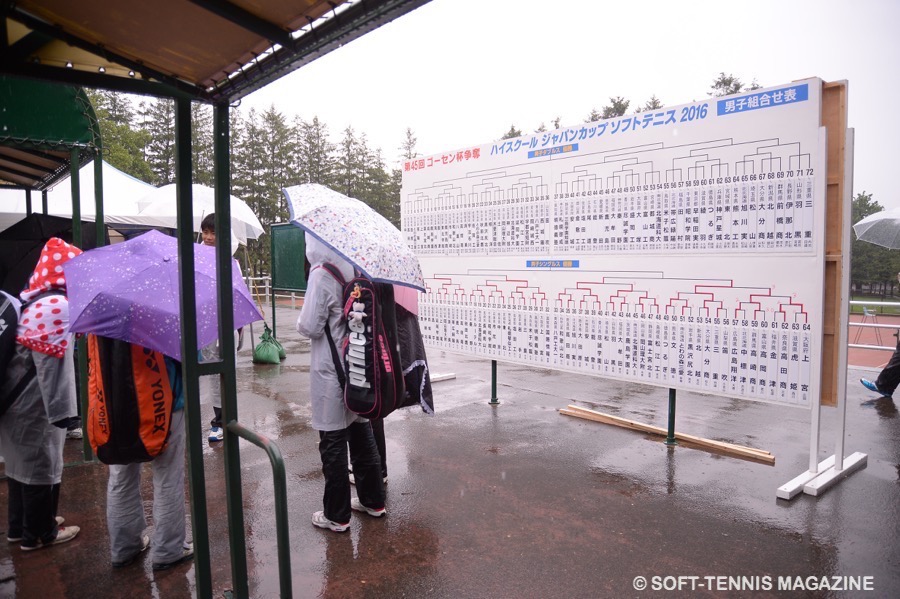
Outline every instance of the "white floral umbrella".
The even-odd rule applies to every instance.
[[[375,281],[393,283],[425,291],[423,275],[418,259],[403,239],[402,233],[386,219],[364,203],[317,184],[304,184],[284,189],[290,213],[290,221],[311,234],[343,256],[369,278]]]

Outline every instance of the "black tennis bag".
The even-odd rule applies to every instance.
[[[344,391],[344,399],[347,409],[364,417],[372,419],[383,418],[402,405],[405,393],[404,379],[400,363],[396,308],[392,284],[374,282],[362,276],[358,276],[345,283],[339,270],[333,265],[327,263],[322,266],[343,286],[343,317],[349,332],[343,347],[337,348],[332,333],[327,326],[325,330],[331,347],[336,371]]]

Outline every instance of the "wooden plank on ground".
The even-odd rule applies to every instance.
[[[701,447],[714,449],[728,454],[757,461],[771,465],[774,465],[775,458],[770,452],[754,448],[675,432],[676,439],[682,440]],[[652,434],[667,436],[667,431],[663,428],[635,421],[573,405],[569,405],[566,409],[561,409],[560,413],[566,415],[617,426]]]
[[[609,420],[621,422],[624,426],[635,429],[662,435],[668,435],[667,430],[659,427],[631,420],[573,405],[569,405],[568,409],[597,416]],[[674,437],[697,444],[711,445],[723,448],[732,448],[742,451],[748,451],[758,453],[765,457],[773,455],[768,451],[721,441],[712,440],[676,432]]]

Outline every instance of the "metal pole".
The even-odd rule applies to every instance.
[[[212,595],[209,543],[209,537],[202,449],[202,432],[199,393],[198,340],[195,322],[197,317],[196,304],[192,193],[191,111],[190,100],[176,98],[175,102],[177,229],[178,240],[182,367],[185,395],[185,421],[190,483],[196,590],[197,598],[211,599]]]
[[[229,432],[246,439],[266,451],[269,457],[273,472],[277,550],[281,599],[292,599],[292,577],[290,563],[290,543],[288,518],[286,476],[283,457],[277,444],[262,435],[256,433],[232,420],[227,426]]]
[[[46,215],[47,213],[48,215],[48,192],[45,188],[45,190],[42,190],[42,213]]]
[[[95,208],[96,247],[102,247],[105,243],[105,227],[104,210],[102,158],[102,148],[98,147],[97,153],[94,159],[94,186]]]
[[[497,395],[497,361],[493,359],[491,363],[492,377],[492,388],[491,399],[489,404],[494,405],[500,404]]]
[[[73,148],[70,153],[70,177],[72,204],[72,224],[73,244],[83,250],[83,240],[81,216],[80,179],[79,163],[80,159],[78,149]],[[87,347],[85,338],[81,337],[76,340],[76,366],[79,375],[76,395],[80,406],[81,418],[86,419],[88,412],[88,382]],[[93,454],[88,435],[84,434],[82,438],[82,451],[84,461],[93,461]]]
[[[229,110],[227,104],[215,104],[214,111],[215,210],[218,313],[218,328],[221,354],[220,373],[223,415],[226,426],[224,439],[226,495],[233,588],[234,596],[243,599],[249,597],[241,483],[239,437],[230,433],[227,424],[238,421],[236,393],[234,330],[231,243],[231,227],[229,143]]]
[[[678,444],[675,435],[675,420],[676,398],[676,390],[673,388],[669,388],[669,404],[668,427],[667,437],[664,444],[673,446]]]
[[[31,215],[33,210],[32,209],[32,202],[31,189],[25,189],[26,197],[26,215]]]
[[[82,229],[80,203],[80,182],[79,159],[79,149],[73,148],[70,153],[70,178],[72,202],[72,220],[73,244],[82,249]]]
[[[275,291],[274,286],[276,271],[276,267],[274,258],[275,254],[275,235],[270,234],[270,248],[271,280],[272,284],[270,289],[269,281],[266,279],[266,288],[267,296],[271,291],[272,321],[272,336],[277,339],[276,324],[276,314]]]

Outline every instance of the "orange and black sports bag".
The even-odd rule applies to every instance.
[[[172,415],[173,395],[163,353],[125,342],[89,334],[88,339],[88,399],[87,430],[91,446],[100,461],[107,464],[127,464],[152,460],[164,450],[168,439]]]

